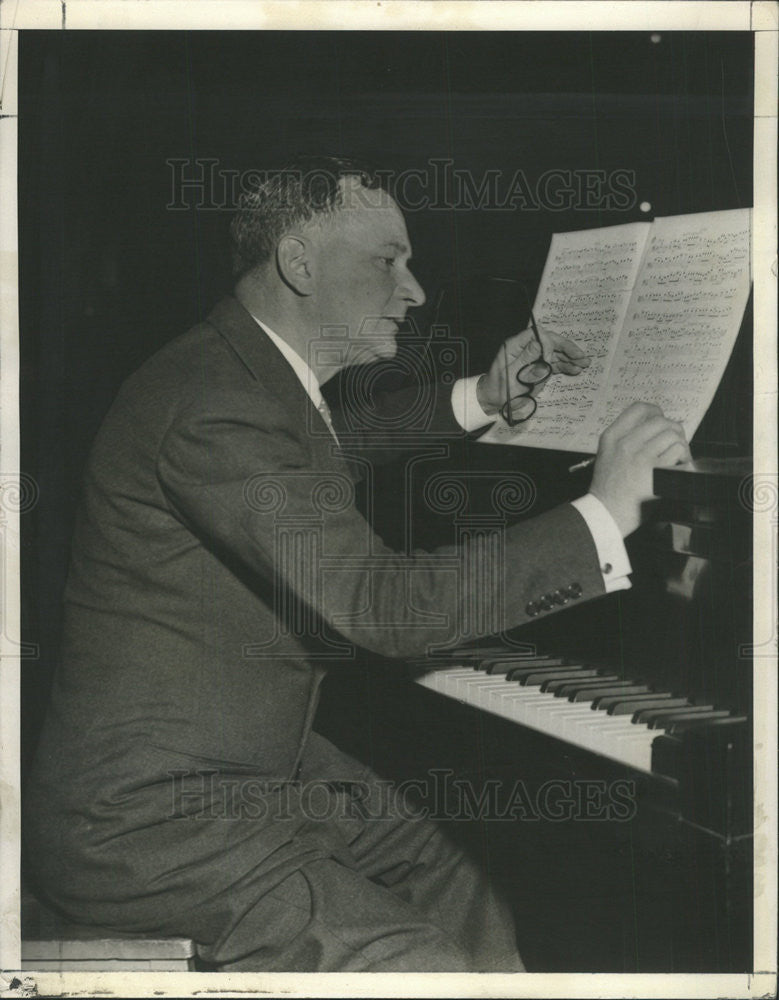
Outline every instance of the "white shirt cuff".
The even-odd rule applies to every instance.
[[[620,531],[610,513],[603,503],[593,494],[589,493],[571,502],[583,517],[591,533],[596,549],[605,588],[607,592],[631,588],[631,584],[628,578],[632,568]]]
[[[487,415],[479,404],[476,389],[477,384],[481,374],[456,380],[452,389],[451,403],[455,419],[465,431],[471,432],[495,421],[496,417]]]

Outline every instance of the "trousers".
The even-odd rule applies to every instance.
[[[313,732],[296,781],[263,795],[249,780],[211,786],[207,808],[188,808],[198,798],[184,782],[179,816],[145,824],[127,837],[104,837],[90,852],[86,893],[69,864],[68,890],[58,893],[55,878],[49,880],[51,898],[73,919],[119,929],[193,938],[202,961],[223,971],[330,972],[523,972],[511,910],[481,869],[401,792]],[[216,807],[215,786],[224,792]]]
[[[404,794],[314,733],[300,772],[300,791],[295,799],[309,821],[296,835],[301,852],[300,865],[275,887],[252,902],[213,943],[199,947],[201,956],[225,971],[386,972],[523,972],[512,914],[477,864],[453,844],[439,826],[426,818]],[[236,886],[229,890],[234,905]]]

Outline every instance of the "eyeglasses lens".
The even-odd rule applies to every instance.
[[[526,420],[534,414],[537,406],[536,400],[531,396],[516,396],[510,402],[510,422],[521,422]],[[507,414],[504,413],[504,419]]]
[[[528,385],[536,385],[547,379],[551,373],[551,367],[548,362],[541,360],[537,360],[523,366],[517,373],[517,380],[523,384]]]

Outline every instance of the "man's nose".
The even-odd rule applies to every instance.
[[[406,269],[403,278],[398,285],[397,295],[405,301],[411,306],[422,306],[426,300],[424,291],[410,270]]]

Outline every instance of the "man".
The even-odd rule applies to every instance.
[[[425,296],[409,270],[410,244],[401,213],[374,177],[346,161],[327,160],[324,170],[291,170],[265,183],[244,205],[232,226],[238,280],[234,297],[219,304],[207,321],[163,348],[125,383],[98,436],[90,460],[68,577],[62,662],[28,797],[28,852],[41,891],[72,918],[101,926],[191,936],[203,959],[225,969],[283,971],[516,971],[522,968],[509,911],[474,864],[449,844],[436,827],[400,808],[380,817],[350,806],[352,791],[377,788],[374,775],[311,731],[324,670],[357,646],[396,658],[418,655],[454,635],[478,585],[451,572],[458,552],[395,554],[384,547],[354,507],[349,469],[339,454],[318,386],[342,366],[394,355],[398,324]],[[637,526],[654,467],[688,457],[683,432],[652,407],[637,405],[625,412],[603,436],[589,496],[506,530],[502,572],[481,582],[509,628],[530,619],[538,596],[563,590],[581,602],[625,584],[630,567],[620,539]],[[503,351],[487,374],[436,400],[435,423],[469,427],[489,420],[507,397]],[[558,371],[576,374],[585,362],[575,345],[548,333],[545,346]],[[509,376],[539,352],[527,332],[508,342]],[[337,329],[341,341],[322,352],[322,332]],[[313,807],[312,784],[327,800]]]

